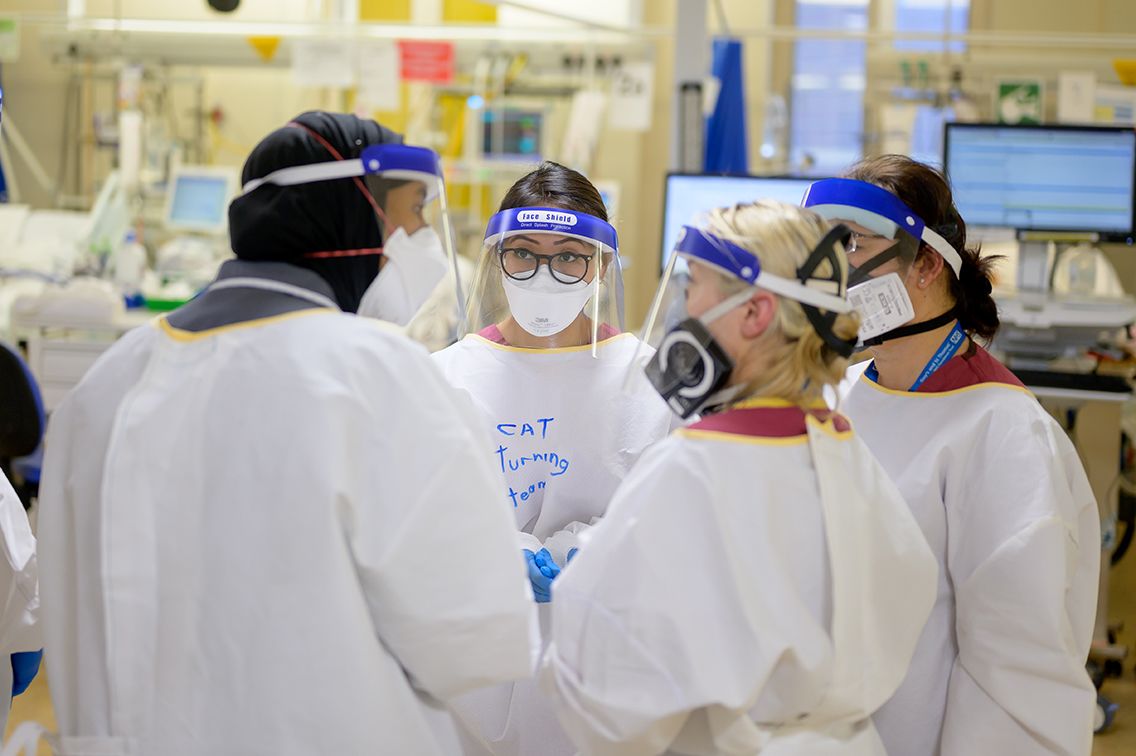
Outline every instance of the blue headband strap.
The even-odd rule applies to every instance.
[[[525,207],[504,210],[493,215],[488,222],[485,237],[485,243],[494,243],[505,236],[526,233],[551,233],[588,239],[613,251],[618,251],[618,236],[613,226],[600,218],[580,212],[548,207]]]

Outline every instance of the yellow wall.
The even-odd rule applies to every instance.
[[[411,0],[360,0],[359,7],[359,20],[376,22],[383,21],[409,21],[411,17]]]
[[[474,0],[444,0],[443,11],[443,17],[446,21],[464,23],[495,23],[497,19],[497,11],[495,5]]]
[[[445,22],[466,23],[495,23],[497,18],[495,5],[474,0],[443,0],[443,18]],[[360,20],[371,22],[405,22],[411,19],[412,0],[360,0]]]

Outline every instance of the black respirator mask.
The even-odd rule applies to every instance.
[[[727,298],[699,317],[687,317],[664,335],[654,355],[644,368],[648,380],[678,416],[685,419],[696,413],[728,404],[745,388],[739,385],[727,387],[735,363],[708,330],[709,324],[752,298],[755,289],[749,288]],[[812,326],[831,348],[844,358],[851,355],[855,342],[838,339],[831,331],[839,312],[849,311],[839,282],[813,277],[827,260],[833,274],[840,270],[837,247],[846,247],[852,233],[846,226],[838,225],[827,233],[796,273],[796,281],[761,273],[760,264],[755,255],[727,241],[702,232],[692,239],[689,230],[676,250],[695,260],[728,270],[749,283],[800,302]],[[834,285],[832,294],[808,286],[809,281],[820,281]]]

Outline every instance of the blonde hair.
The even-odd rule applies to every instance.
[[[777,311],[770,327],[758,340],[759,347],[770,357],[770,368],[747,386],[747,395],[762,395],[785,399],[802,405],[821,400],[824,386],[837,384],[842,378],[849,362],[826,343],[811,324],[801,304],[779,295]],[[754,253],[759,259],[762,270],[782,278],[797,280],[797,272],[830,229],[830,224],[812,210],[773,201],[763,200],[712,211],[705,226],[707,231]],[[832,327],[833,335],[842,340],[853,340],[857,334],[860,318],[854,313],[837,315]],[[847,277],[847,259],[838,255],[839,272],[832,270],[829,262],[822,263],[813,276],[846,283]],[[722,293],[728,296],[746,289],[748,284],[735,277],[714,271],[719,276]]]

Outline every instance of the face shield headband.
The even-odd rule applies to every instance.
[[[434,200],[442,193],[443,175],[438,155],[430,149],[402,144],[387,144],[371,145],[364,148],[359,158],[346,160],[322,138],[320,140],[336,160],[279,169],[245,184],[242,191],[248,193],[265,184],[289,186],[378,174],[384,178],[410,180],[423,182],[427,188],[426,202]]]
[[[584,213],[553,208],[537,207],[524,207],[500,211],[491,217],[488,223],[484,239],[485,246],[497,246],[508,236],[529,233],[543,233],[574,237],[600,247],[604,253],[616,254],[618,250],[618,236],[613,226],[597,217]]]
[[[898,232],[902,231],[939,253],[958,279],[962,264],[961,256],[944,237],[926,225],[924,221],[896,196],[887,190],[866,182],[843,178],[833,178],[814,182],[807,191],[801,204],[829,220],[846,220],[854,222],[888,239],[897,239]],[[856,281],[849,281],[850,286],[860,282],[869,271],[885,263],[900,253],[898,244],[874,258],[855,272]]]

